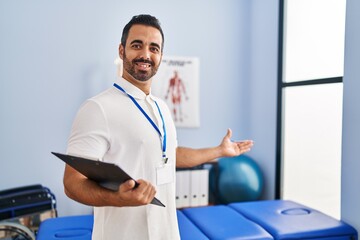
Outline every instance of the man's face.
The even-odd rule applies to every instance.
[[[162,56],[162,51],[161,47],[162,43],[162,37],[160,31],[154,27],[136,24],[131,27],[129,33],[126,43],[125,47],[120,44],[119,52],[120,56],[123,61],[123,66],[124,70],[123,75],[124,78],[131,81],[136,80],[144,82],[152,78],[156,73],[160,64]]]

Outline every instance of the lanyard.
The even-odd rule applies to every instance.
[[[112,85],[127,95],[133,102],[136,106],[143,114],[149,122],[157,132],[162,140],[162,156],[165,163],[167,163],[168,159],[166,156],[166,131],[164,119],[160,109],[156,101],[154,101],[156,105],[162,121],[163,127],[164,136],[163,137],[158,127],[145,111],[143,109],[139,104],[134,97],[129,94],[121,87],[117,84],[115,83]]]

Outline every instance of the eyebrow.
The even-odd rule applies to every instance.
[[[131,44],[136,43],[143,44],[143,41],[142,40],[138,40],[136,39],[132,41]],[[160,45],[156,43],[152,42],[151,44],[150,42],[150,46],[153,46],[158,48],[161,49]]]
[[[151,43],[150,46],[153,46],[158,48],[161,49],[160,45],[156,43]]]
[[[143,43],[143,41],[139,40],[133,40],[131,43],[131,44],[136,43],[144,44]]]

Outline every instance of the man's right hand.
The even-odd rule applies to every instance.
[[[112,191],[105,188],[90,180],[80,173],[68,165],[66,165],[64,175],[64,191],[68,197],[76,201],[87,205],[100,207],[105,206],[113,206],[120,207],[145,205],[151,203],[156,193],[155,187],[151,183],[144,180],[137,180],[138,185],[135,187],[136,184],[134,180],[129,180],[120,185],[117,191]]]
[[[117,196],[118,197],[120,201],[120,205],[125,206],[134,206],[145,205],[150,204],[154,197],[155,197],[156,191],[155,187],[149,182],[141,179],[137,181],[138,185],[135,187],[136,184],[134,180],[129,180],[120,185],[119,188],[118,192],[116,192]]]

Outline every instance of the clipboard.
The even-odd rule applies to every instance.
[[[113,191],[118,191],[119,185],[126,181],[131,179],[135,181],[135,189],[139,184],[117,165],[110,163],[103,162],[95,159],[91,159],[75,156],[53,152],[50,152],[59,158],[85,176],[91,180],[96,182],[103,187]],[[164,207],[166,206],[162,203],[156,198],[154,198],[151,203],[152,204]]]

